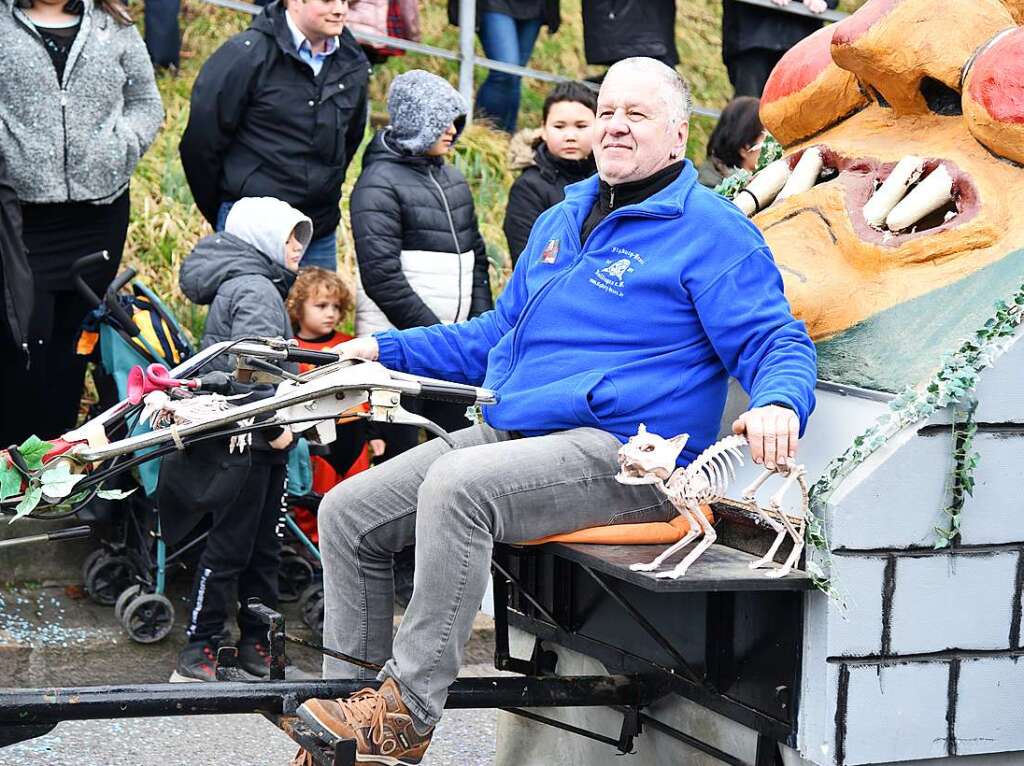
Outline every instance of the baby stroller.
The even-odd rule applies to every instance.
[[[87,594],[96,603],[114,606],[115,615],[131,638],[140,643],[153,643],[165,637],[173,627],[174,610],[165,593],[167,571],[204,542],[205,534],[194,535],[170,551],[163,534],[155,500],[161,460],[156,459],[138,464],[132,477],[122,476],[122,490],[140,489],[118,505],[97,498],[81,511],[81,518],[110,522],[113,532],[83,563],[82,576]],[[116,276],[101,300],[82,279],[81,272],[107,259],[106,253],[95,253],[78,260],[72,267],[74,282],[81,295],[94,307],[83,326],[78,352],[95,357],[96,369],[94,376],[100,396],[100,409],[128,397],[141,369],[173,368],[193,355],[194,350],[169,308],[128,269]],[[284,514],[284,526],[294,543],[283,550],[281,568],[281,600],[293,601],[319,579],[319,551],[288,514]],[[125,427],[124,436],[142,433],[148,428],[137,423]],[[312,501],[298,497],[289,500],[308,504]]]

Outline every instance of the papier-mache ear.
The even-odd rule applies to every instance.
[[[831,126],[867,104],[869,100],[860,88],[854,75],[842,69],[834,63],[831,53],[831,39],[834,27],[827,26],[801,41],[783,56],[768,79],[761,98],[760,115],[763,124],[785,147],[809,137]]]
[[[978,52],[965,69],[962,94],[963,113],[971,133],[982,144],[996,155],[1018,163],[1024,163],[1024,28],[1017,27],[998,34]]]

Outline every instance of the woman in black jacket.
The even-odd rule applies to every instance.
[[[461,95],[444,79],[419,69],[395,77],[387,96],[391,125],[375,135],[363,158],[363,169],[351,195],[350,213],[359,270],[355,328],[358,336],[388,330],[464,321],[493,308],[485,246],[478,227],[471,191],[462,174],[444,159],[458,135],[468,107]],[[405,404],[450,430],[468,426],[464,407],[409,400]],[[418,434],[410,427],[393,427],[384,437],[387,444],[386,459],[417,444]]]
[[[582,180],[596,172],[592,152],[592,129],[596,111],[596,97],[593,91],[581,83],[567,82],[555,85],[543,104],[543,124],[540,136],[534,146],[532,160],[511,187],[503,227],[513,265],[525,247],[534,222],[541,213],[564,199],[564,189],[568,185]]]

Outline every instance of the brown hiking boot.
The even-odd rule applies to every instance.
[[[422,736],[414,730],[411,714],[401,698],[397,684],[389,677],[378,690],[364,689],[346,699],[336,700],[310,699],[298,708],[297,714],[321,739],[333,745],[340,739],[354,739],[357,743],[356,761],[361,764],[372,764],[376,766],[398,766],[419,764],[431,740],[433,729]]]

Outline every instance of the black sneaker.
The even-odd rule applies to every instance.
[[[243,639],[237,645],[237,660],[239,668],[255,676],[265,679],[269,677],[271,660],[269,648],[264,641]],[[286,658],[285,676],[286,680],[310,680],[318,677],[301,670],[292,664]]]
[[[202,641],[187,644],[181,651],[179,655],[176,668],[169,679],[171,683],[186,682],[216,681],[216,645],[209,641]]]

